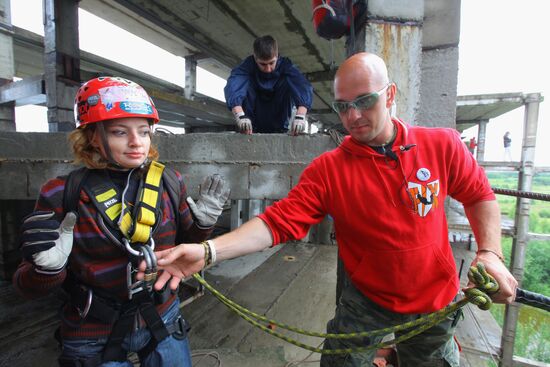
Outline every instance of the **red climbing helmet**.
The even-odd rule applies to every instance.
[[[106,120],[130,117],[140,117],[151,119],[154,124],[159,122],[158,112],[152,100],[144,89],[136,83],[124,78],[118,77],[98,77],[83,84],[79,89],[76,95],[74,107],[76,126],[77,128],[88,124]]]

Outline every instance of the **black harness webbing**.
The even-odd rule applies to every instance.
[[[93,290],[87,287],[75,279],[73,275],[69,274],[64,282],[63,288],[70,296],[70,302],[81,314],[86,313],[86,317],[91,317],[104,323],[113,324],[119,317],[124,304],[114,300],[111,296],[103,294],[97,290]],[[163,291],[156,291],[152,292],[152,297],[154,304],[158,305],[166,302],[174,293],[168,286]],[[90,298],[91,291],[91,300]]]
[[[57,360],[60,367],[96,367],[104,362],[102,355],[98,355],[84,359],[61,357]],[[165,325],[167,331],[169,335],[173,335],[179,339],[183,339],[187,337],[187,334],[190,328],[186,321],[182,317],[178,317],[173,323]],[[145,347],[138,351],[138,355],[141,361],[156,348],[156,344],[152,342],[153,338]]]
[[[139,311],[152,335],[150,343],[154,343],[153,351],[157,344],[169,335],[162,319],[156,310],[153,300],[148,292],[143,291],[136,294],[130,302],[126,303],[121,311],[120,316],[113,326],[113,328],[103,352],[103,361],[125,361],[127,358],[127,351],[122,348],[123,341],[129,330],[132,330],[136,317],[138,311]]]

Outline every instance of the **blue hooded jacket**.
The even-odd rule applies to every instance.
[[[287,57],[278,57],[275,69],[271,74],[260,71],[252,55],[246,58],[240,65],[233,69],[224,89],[226,104],[230,110],[236,106],[242,106],[245,113],[252,121],[254,133],[281,133],[287,131],[293,107],[304,106],[309,110],[311,108],[313,89],[309,82],[292,62]]]

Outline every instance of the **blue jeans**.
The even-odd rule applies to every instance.
[[[139,362],[142,367],[191,367],[191,361],[189,345],[187,337],[178,339],[174,333],[158,343],[156,349]],[[62,340],[62,356],[67,358],[84,359],[94,357],[101,354],[108,339],[81,339],[77,340]],[[142,328],[127,335],[123,342],[122,347],[129,352],[136,352],[145,347],[151,339],[151,334],[147,328]],[[164,323],[169,325],[175,322],[180,315],[178,302],[174,302],[166,311],[162,316]],[[121,362],[115,361],[108,361],[99,365],[99,367],[133,367],[132,363],[128,361]]]

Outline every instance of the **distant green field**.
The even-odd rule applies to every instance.
[[[534,360],[550,363],[550,313],[525,306],[521,308],[516,339],[514,354]],[[521,287],[528,290],[550,296],[550,241],[531,241],[527,246],[523,280]],[[550,234],[550,202],[535,200],[531,200],[530,209],[529,232],[545,234]],[[488,172],[487,175],[492,187],[497,188],[518,190],[518,174],[513,172]],[[531,192],[550,194],[550,173],[543,173],[534,176]],[[501,208],[502,215],[514,219],[516,206],[516,197],[497,195],[497,199]],[[491,311],[502,327],[503,322],[504,308],[501,304],[492,307]],[[512,244],[512,238],[503,238],[502,243],[503,249],[506,259],[510,259]]]
[[[531,200],[530,217],[530,221],[529,232],[550,234],[550,202],[546,201]],[[488,172],[487,175],[492,186],[496,188],[518,190],[518,174],[513,172]],[[531,192],[550,194],[550,173],[541,173],[534,176]],[[511,196],[497,195],[498,200],[501,208],[502,215],[513,219],[515,215],[516,205],[516,198]]]

